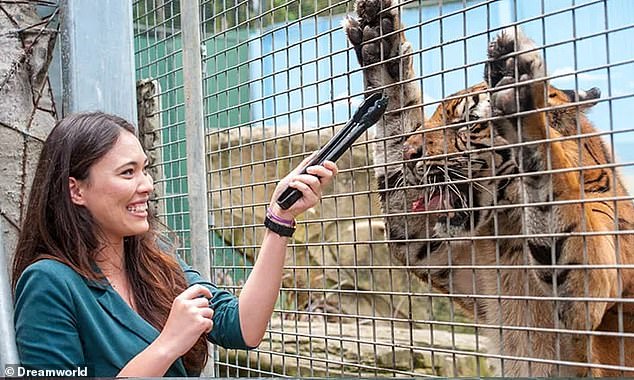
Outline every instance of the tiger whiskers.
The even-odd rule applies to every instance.
[[[481,190],[486,192],[491,195],[493,195],[493,192],[485,186],[480,183],[476,180],[472,178],[470,178],[466,176],[461,172],[456,169],[450,168],[448,169],[452,172],[450,173],[459,179],[464,180],[470,181],[468,183],[473,185]],[[482,169],[471,169],[474,170],[484,170]]]

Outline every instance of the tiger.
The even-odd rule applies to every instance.
[[[503,29],[488,46],[483,81],[442,100],[430,118],[424,118],[421,89],[413,69],[413,48],[405,38],[397,0],[355,0],[356,17],[346,15],[342,26],[361,66],[366,96],[379,91],[389,97],[388,109],[376,126],[373,150],[374,170],[390,252],[418,277],[442,293],[449,294],[490,341],[487,355],[500,360],[501,376],[621,376],[634,374],[634,303],[634,272],[628,265],[634,264],[634,206],[603,140],[585,113],[599,100],[600,90],[595,88],[585,91],[559,90],[547,81],[543,59],[537,47],[518,27]]]

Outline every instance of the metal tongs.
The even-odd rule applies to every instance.
[[[359,138],[362,133],[377,122],[385,112],[388,102],[388,97],[384,96],[380,93],[373,93],[361,104],[348,123],[325,144],[311,161],[305,165],[300,174],[305,174],[308,166],[319,165],[328,160],[334,162]],[[289,209],[296,201],[302,197],[302,193],[298,190],[289,186],[280,196],[277,201],[278,205],[283,209]]]

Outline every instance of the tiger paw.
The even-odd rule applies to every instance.
[[[399,10],[397,1],[387,0],[356,0],[355,7],[358,19],[348,16],[343,21],[344,30],[355,51],[360,66],[368,66],[385,60],[384,66],[394,81],[404,77],[402,70],[408,68],[412,49],[410,44],[404,40],[402,32],[398,32],[401,28]],[[370,71],[377,69],[372,67],[365,70]],[[394,59],[401,55],[402,59]]]
[[[523,34],[520,29],[508,28],[501,33],[488,47],[488,55],[490,62],[486,65],[485,78],[490,88],[508,87],[492,92],[492,104],[496,114],[509,115],[518,112],[542,107],[544,102],[543,95],[539,96],[539,91],[543,91],[544,82],[533,82],[529,85],[513,86],[513,84],[545,77],[545,72],[542,58],[533,41]],[[527,51],[518,55],[512,53]]]

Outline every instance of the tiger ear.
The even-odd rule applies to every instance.
[[[569,92],[570,102],[575,102],[576,97],[581,101],[588,101],[595,100],[595,101],[584,104],[580,106],[582,110],[584,110],[592,107],[598,103],[596,100],[600,98],[601,94],[600,88],[594,87],[588,90],[579,90],[575,92],[574,90],[566,90],[567,94]]]
[[[568,89],[561,90],[554,88],[549,89],[551,99],[554,97],[558,96],[562,98],[561,100],[566,103],[570,103],[578,101],[587,101],[599,99],[601,95],[601,91],[598,87],[594,87],[588,90],[566,90]],[[593,106],[598,102],[593,102],[585,105],[587,107]]]
[[[593,88],[583,91],[585,90],[579,90],[578,95],[579,95],[579,99],[584,101],[588,100],[592,100],[599,99],[601,96],[601,91],[598,87],[593,87]],[[597,102],[593,102],[588,105],[589,106],[593,106],[598,103]]]
[[[85,205],[85,200],[83,196],[82,185],[81,181],[78,180],[73,177],[69,177],[69,192],[71,200],[74,204],[79,205]]]
[[[548,90],[549,94],[548,104],[551,106],[555,106],[578,102],[588,102],[580,105],[580,107],[583,110],[590,108],[597,104],[596,100],[600,98],[602,92],[596,86],[588,90],[578,90],[559,89],[551,85],[550,85]]]

